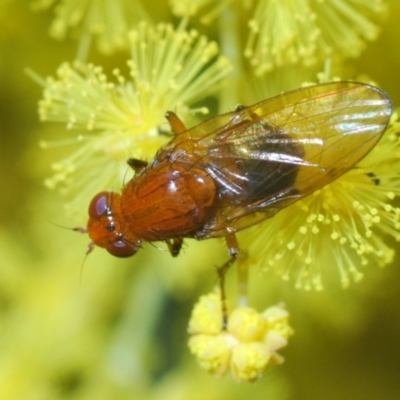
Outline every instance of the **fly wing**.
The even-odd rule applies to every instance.
[[[390,100],[384,92],[369,85],[352,82],[337,82],[308,87],[284,94],[249,107],[211,119],[179,135],[174,143],[173,158],[188,161],[207,171],[217,184],[217,199],[210,213],[210,218],[195,238],[203,238],[223,236],[238,231],[270,217],[283,208],[331,182],[357,164],[376,144],[387,126],[392,109]],[[192,150],[183,155],[182,148],[188,149]]]

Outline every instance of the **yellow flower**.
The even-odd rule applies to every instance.
[[[200,12],[201,9],[203,16],[199,19],[204,23],[209,23],[226,7],[235,0],[224,0],[217,2],[210,0],[169,0],[172,12],[177,16],[182,17],[194,16]]]
[[[68,192],[83,213],[91,196],[102,188],[119,190],[126,170],[125,157],[150,158],[167,137],[164,113],[169,109],[189,118],[189,109],[207,105],[213,114],[234,110],[238,102],[247,105],[299,86],[301,82],[313,80],[315,71],[322,69],[319,61],[309,68],[299,54],[299,63],[276,68],[276,59],[271,56],[274,69],[255,84],[258,89],[269,90],[257,99],[243,96],[252,84],[254,70],[242,56],[248,36],[249,5],[273,4],[262,0],[172,0],[176,5],[205,6],[195,15],[191,15],[185,32],[194,27],[215,40],[236,69],[229,86],[210,101],[191,97],[193,90],[187,90],[184,101],[174,82],[187,85],[170,74],[172,63],[161,57],[159,73],[150,79],[155,63],[143,57],[150,48],[188,65],[180,56],[193,54],[199,39],[182,43],[186,53],[171,52],[171,40],[165,37],[154,44],[145,39],[137,49],[139,75],[130,76],[132,69],[121,62],[128,54],[104,58],[93,49],[107,33],[110,51],[117,49],[114,40],[129,48],[129,36],[117,36],[124,29],[136,29],[139,37],[139,23],[126,7],[144,4],[152,21],[175,22],[167,2],[134,0],[0,0],[1,35],[0,74],[2,81],[0,171],[2,185],[0,237],[2,252],[0,267],[0,399],[9,400],[104,400],[179,400],[228,399],[275,400],[324,398],[326,390],[331,398],[390,399],[398,398],[398,338],[400,333],[396,305],[400,303],[398,254],[390,269],[368,271],[366,282],[344,292],[335,287],[320,293],[295,292],[293,285],[263,277],[248,280],[249,296],[255,304],[273,304],[283,297],[299,332],[289,351],[281,351],[291,333],[286,312],[282,307],[240,308],[229,313],[230,330],[221,331],[221,308],[218,298],[191,320],[193,344],[199,362],[215,375],[208,376],[188,352],[183,325],[194,294],[216,282],[214,267],[228,259],[221,240],[187,241],[177,259],[147,243],[134,259],[117,260],[98,249],[86,260],[81,285],[78,277],[86,239],[47,224],[43,219],[64,223],[66,217],[83,221],[79,215],[66,216],[55,193],[37,187],[51,159],[58,175],[47,182]],[[335,253],[344,266],[355,265],[360,273],[365,273],[364,258],[372,265],[391,256],[383,241],[395,250],[398,233],[398,122],[393,122],[379,152],[375,152],[334,186],[318,194],[284,212],[287,220],[307,227],[306,235],[286,226],[283,213],[264,223],[271,234],[266,237],[261,226],[241,233],[238,242],[254,263],[250,272],[257,274],[264,264],[283,273],[289,266],[291,279],[307,267],[299,249],[310,250],[313,268],[328,287],[331,275],[337,275]],[[400,2],[387,1],[391,12],[378,43],[370,46],[357,61],[343,58],[349,53],[335,43],[350,43],[347,38],[363,39],[371,30],[357,17],[361,14],[374,23],[379,20],[365,11],[379,4],[373,0],[308,0],[308,4],[334,20],[312,21],[298,32],[318,27],[332,50],[332,74],[348,78],[368,72],[389,91],[397,108],[400,98],[395,88],[399,69],[398,42]],[[65,65],[59,69],[70,78],[54,75],[53,98],[42,116],[53,122],[39,126],[32,116],[39,89],[19,74],[26,65],[43,74],[70,57],[74,42],[61,43],[44,36],[56,7],[64,34],[81,40],[83,54],[91,40],[91,65]],[[271,15],[279,24],[270,39],[279,44],[293,20]],[[345,4],[357,11],[352,22],[327,11]],[[32,15],[26,7],[33,2],[53,7],[44,15]],[[201,77],[214,62],[199,66],[202,51],[191,59],[191,66],[200,68],[195,77]],[[303,47],[315,49],[308,62],[325,54],[309,35]],[[227,276],[227,295],[232,296],[231,281],[238,271],[235,265]],[[93,33],[89,23],[97,18],[103,26],[101,33]],[[218,75],[216,71],[197,86],[209,93],[208,81]],[[39,135],[52,150],[42,151],[35,144]],[[200,23],[203,16],[218,16],[208,27]],[[282,361],[279,352],[287,356],[287,369],[272,365]],[[252,248],[261,254],[248,251],[246,241],[263,240]],[[275,0],[276,10],[288,7],[288,0]],[[260,376],[266,368],[265,376],[254,385],[246,384]],[[240,280],[239,299],[243,299],[244,278]],[[68,25],[75,11],[78,18],[75,25]],[[257,35],[252,50],[256,51],[261,35]],[[109,14],[101,16],[101,7],[109,7]],[[268,247],[271,241],[273,254],[269,257]],[[244,383],[236,385],[230,375]],[[143,106],[154,100],[156,107]],[[49,142],[64,137],[65,142]],[[47,91],[53,84],[44,82]],[[226,379],[214,379],[224,373]],[[356,40],[354,50],[360,50]]]
[[[284,361],[283,357],[276,352],[287,345],[287,339],[294,333],[288,322],[289,315],[282,305],[277,305],[269,308],[262,313],[248,307],[240,307],[233,310],[228,317],[228,325],[226,330],[222,329],[222,316],[220,296],[215,292],[201,297],[193,310],[188,330],[192,336],[189,340],[189,347],[193,355],[195,355],[201,367],[210,373],[220,377],[230,370],[233,377],[236,381],[246,380],[254,381],[260,378],[270,364],[278,364]]]
[[[384,12],[386,8],[381,0],[375,0],[362,3],[356,0],[260,0],[249,23],[250,32],[246,46],[245,53],[255,68],[256,74],[260,75],[276,67],[301,62],[308,66],[327,57],[334,57],[338,55],[342,58],[357,57],[365,46],[365,40],[375,40],[379,31],[378,26],[371,21]]]
[[[130,46],[127,38],[127,34],[139,21],[150,19],[139,0],[116,0],[109,2],[102,0],[63,0],[59,1],[51,0],[35,0],[32,4],[33,9],[47,9],[55,3],[58,3],[55,9],[56,17],[50,28],[50,35],[57,39],[64,39],[69,29],[77,29],[80,34],[80,42],[79,59],[86,59],[92,36],[96,37],[98,49],[102,52],[107,54],[120,49],[126,49]]]
[[[77,137],[65,141],[42,143],[44,147],[72,144],[79,146],[75,153],[52,165],[56,175],[45,181],[48,187],[61,187],[62,191],[76,194],[70,209],[79,206],[100,190],[121,186],[127,171],[126,160],[130,157],[148,160],[169,137],[164,132],[169,130],[164,116],[166,111],[172,109],[183,119],[195,113],[207,113],[207,108],[190,108],[190,104],[218,90],[220,83],[230,70],[230,65],[225,58],[218,56],[217,44],[208,41],[195,31],[186,31],[182,25],[175,31],[170,24],[161,24],[155,27],[142,22],[138,28],[130,33],[131,58],[128,62],[131,77],[127,80],[117,68],[113,72],[115,80],[111,82],[100,66],[77,64],[72,65],[65,63],[57,70],[57,79],[49,78],[43,82],[44,94],[39,104],[39,113],[42,121],[65,122],[67,129],[78,129],[82,132]],[[83,134],[84,129],[91,134]]]
[[[342,286],[347,287],[352,280],[357,281],[361,279],[366,265],[370,263],[383,267],[393,260],[394,250],[384,242],[384,236],[388,234],[400,242],[400,209],[392,204],[394,198],[400,195],[400,124],[395,113],[386,132],[373,151],[353,169],[335,181],[302,200],[281,211],[271,219],[242,235],[241,241],[250,257],[250,261],[262,267],[263,271],[272,270],[276,271],[286,280],[295,275],[297,288],[322,290],[323,286],[323,277],[330,280],[332,266],[338,269]]]

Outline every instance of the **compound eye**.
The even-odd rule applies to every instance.
[[[94,197],[90,203],[89,208],[89,216],[92,218],[97,218],[105,214],[109,209],[110,203],[109,201],[111,194],[110,192],[100,192]]]
[[[136,246],[129,244],[122,240],[118,240],[107,246],[106,249],[109,253],[117,257],[124,258],[129,257],[135,254],[136,253],[138,248]]]

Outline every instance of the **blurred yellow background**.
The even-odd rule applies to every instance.
[[[74,59],[76,51],[76,41],[57,42],[46,34],[53,18],[51,12],[33,13],[25,1],[4,2],[1,9],[0,54],[0,186],[0,400],[86,399],[224,399],[351,400],[355,399],[370,400],[397,399],[400,392],[399,366],[400,354],[400,285],[399,252],[394,263],[382,270],[371,267],[363,280],[346,290],[328,286],[322,293],[295,291],[292,284],[269,276],[260,281],[255,274],[250,281],[258,295],[250,300],[261,306],[283,300],[291,312],[291,324],[296,331],[289,346],[281,352],[287,360],[283,366],[272,368],[257,384],[234,383],[229,376],[220,380],[208,375],[197,366],[186,346],[187,337],[186,328],[192,306],[200,294],[211,290],[216,280],[214,267],[224,261],[226,249],[220,240],[200,242],[189,240],[178,259],[172,259],[168,253],[148,245],[133,259],[117,260],[97,248],[86,260],[80,277],[88,238],[57,226],[76,227],[86,224],[86,207],[79,213],[68,215],[64,212],[62,197],[44,187],[43,180],[51,174],[50,165],[66,154],[64,149],[41,150],[39,141],[65,138],[65,126],[39,123],[37,105],[43,89],[23,72],[28,67],[44,77],[53,74],[62,61]],[[376,42],[370,43],[359,59],[351,62],[352,68],[370,76],[392,97],[395,107],[400,103],[399,78],[400,65],[399,36],[400,4],[391,0],[389,14],[382,33]],[[105,68],[125,64],[125,56],[114,55]],[[234,281],[234,271],[228,279]]]

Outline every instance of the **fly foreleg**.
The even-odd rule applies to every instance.
[[[169,125],[170,123],[171,128],[175,135],[179,135],[187,130],[180,118],[173,112],[172,111],[168,111],[165,116],[168,121]]]
[[[127,161],[127,164],[134,170],[136,174],[138,173],[145,168],[148,164],[149,163],[143,160],[133,158],[129,158]]]

